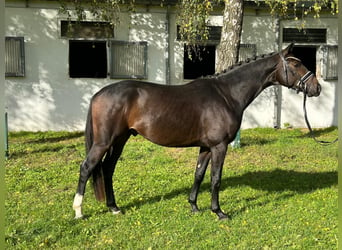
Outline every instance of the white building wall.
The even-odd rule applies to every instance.
[[[268,15],[256,15],[255,12],[246,12],[243,22],[243,28],[241,40],[241,43],[250,44],[256,44],[257,50],[257,55],[267,54],[278,50],[277,37],[277,21]],[[274,118],[276,106],[275,105],[275,88],[271,86],[263,91],[250,105],[246,110],[243,119],[241,126],[243,128],[266,127],[273,127],[275,122]]]
[[[272,17],[264,15],[257,15],[253,12],[246,12],[244,17],[242,37],[241,38],[241,42],[247,44],[256,44],[257,48],[257,55],[259,55],[273,52],[278,50],[276,31],[277,24]],[[242,128],[263,127],[273,127],[274,125],[275,99],[274,88],[270,87],[260,94],[246,110],[243,119],[241,126]],[[184,52],[183,43],[176,40],[176,29],[174,25],[172,36],[172,41],[174,41],[173,50],[175,54],[173,58],[173,66],[171,72],[174,72],[172,80],[172,83],[180,83],[184,82],[183,77],[183,54]],[[216,26],[222,26],[222,16],[216,15],[218,16],[212,16],[209,21],[209,25]],[[174,15],[171,23],[175,23],[175,17]]]
[[[317,46],[316,61],[316,76],[322,87],[321,95],[318,97],[307,98],[307,107],[308,117],[312,127],[326,127],[334,125],[337,125],[338,116],[337,107],[337,80],[332,80],[326,81],[322,78],[323,58],[323,52],[320,50],[322,45],[337,45],[338,43],[337,29],[338,19],[336,18],[327,18],[323,16],[318,19],[308,19],[305,28],[327,28],[327,44],[301,44],[299,45]],[[298,94],[294,91],[282,87],[281,104],[281,127],[285,124],[289,124],[294,127],[306,127],[303,112],[303,93]],[[290,21],[282,21],[280,25],[281,28],[295,28],[300,26],[300,22]],[[286,47],[289,44],[282,44],[282,47]]]
[[[25,40],[25,57],[26,73],[25,77],[6,77],[6,105],[9,116],[9,130],[83,130],[90,98],[100,88],[116,80],[110,79],[70,78],[68,74],[68,40],[60,37],[60,20],[66,20],[58,14],[56,6],[48,4],[44,7],[36,6],[25,7],[24,1],[18,4],[7,4],[5,11],[6,36],[23,36]],[[115,40],[132,41],[148,41],[148,81],[164,84],[167,82],[167,67],[169,66],[171,84],[183,84],[183,44],[176,40],[176,14],[172,11],[168,20],[166,10],[161,8],[142,9],[132,16],[127,13],[121,14],[121,24],[115,28]],[[276,23],[270,16],[246,13],[243,26],[242,43],[252,43],[257,45],[257,54],[269,53],[278,50]],[[313,127],[323,127],[337,124],[336,81],[325,82],[321,81],[323,90],[320,97],[309,99],[308,110]],[[247,108],[242,124],[242,128],[257,127],[273,127],[274,123],[275,103],[275,92],[272,86],[265,91]],[[293,92],[283,88],[282,93],[282,107],[281,124],[288,123],[297,127],[305,127],[301,109],[301,97]],[[328,28],[328,44],[337,44],[337,19],[321,19],[320,23],[311,22],[316,26]],[[222,19],[216,17],[211,21],[216,24],[222,23]],[[171,41],[168,55],[167,41]],[[285,22],[280,25],[293,25]],[[169,65],[165,60],[169,56]]]
[[[68,40],[60,37],[60,20],[66,20],[59,15],[57,10],[52,8],[33,7],[28,8],[17,6],[7,7],[5,14],[6,36],[23,36],[25,40],[25,64],[26,72],[25,77],[7,77],[5,94],[7,111],[9,116],[9,129],[13,131],[18,130],[83,130],[89,103],[91,96],[103,86],[116,81],[112,79],[70,78],[68,74]],[[115,40],[132,41],[148,41],[148,81],[165,84],[165,46],[166,42],[165,13],[137,13],[136,17],[131,17],[127,14],[122,14],[121,23],[115,30]]]

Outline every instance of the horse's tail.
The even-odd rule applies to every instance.
[[[97,200],[100,201],[105,201],[105,188],[103,175],[102,166],[102,159],[96,166],[92,172],[94,193]],[[91,109],[92,111],[92,105],[90,104],[89,110],[88,112],[85,131],[85,136],[86,152],[88,156],[88,154],[93,144],[93,137],[94,139],[93,129],[92,114]]]

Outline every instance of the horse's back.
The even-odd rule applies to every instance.
[[[102,125],[106,125],[111,134],[119,134],[123,131],[134,131],[155,143],[166,146],[185,146],[202,145],[204,141],[210,141],[214,143],[226,134],[225,124],[227,115],[227,108],[223,100],[218,94],[211,84],[204,79],[200,79],[189,84],[174,86],[170,86],[138,81],[124,81],[106,86],[95,95],[92,101],[93,109],[98,109],[97,118]]]

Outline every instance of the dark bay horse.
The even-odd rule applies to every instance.
[[[189,202],[193,212],[199,211],[197,204],[198,191],[210,160],[211,162],[211,209],[221,220],[228,217],[221,209],[219,203],[219,191],[223,165],[228,145],[234,138],[240,127],[243,113],[246,108],[266,87],[279,84],[299,91],[306,92],[308,96],[316,96],[320,95],[321,87],[314,74],[307,70],[300,60],[291,54],[293,43],[282,51],[254,59],[214,76],[195,80],[185,85],[171,86],[128,80],[106,86],[93,96],[90,106],[86,126],[86,139],[87,157],[81,166],[78,186],[73,205],[77,218],[82,217],[81,207],[87,181],[92,174],[96,198],[103,201],[105,199],[109,209],[115,214],[120,212],[115,200],[112,182],[112,178],[116,164],[126,143],[130,136],[139,134],[152,142],[163,146],[174,147],[185,147],[196,146],[200,148],[195,174],[195,179],[189,197]]]

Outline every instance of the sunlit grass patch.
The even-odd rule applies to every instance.
[[[6,172],[5,179],[7,188],[6,209],[6,249],[33,249],[37,248],[60,249],[211,249],[283,249],[336,249],[337,243],[337,145],[322,147],[315,143],[308,135],[306,130],[293,129],[287,130],[263,129],[247,129],[241,132],[242,147],[238,149],[229,148],[224,166],[220,196],[222,209],[231,216],[230,220],[218,221],[217,216],[210,211],[210,168],[204,179],[198,199],[201,213],[192,214],[187,200],[193,180],[198,148],[166,148],[157,146],[138,136],[129,140],[118,163],[114,178],[114,186],[118,205],[122,208],[123,214],[115,216],[107,212],[105,204],[96,202],[90,184],[87,187],[83,208],[86,218],[82,220],[74,220],[72,205],[78,179],[79,167],[85,156],[84,149],[84,138],[82,133],[56,132],[19,132],[10,134],[10,157],[6,164]],[[337,128],[329,128],[315,133],[327,140],[337,137]]]

